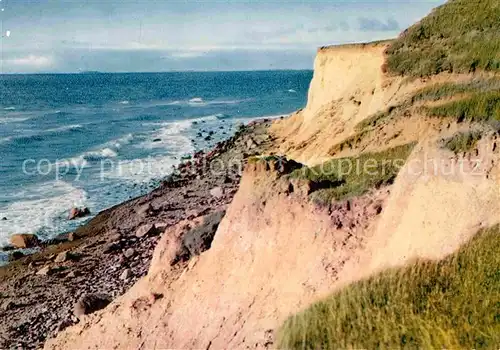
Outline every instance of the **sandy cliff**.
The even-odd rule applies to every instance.
[[[351,146],[350,153],[373,148],[382,149],[394,144],[416,141],[416,146],[393,185],[372,190],[362,196],[320,207],[309,201],[307,184],[290,180],[285,172],[280,172],[272,159],[251,162],[244,173],[237,193],[218,229],[211,249],[183,264],[170,266],[179,249],[179,239],[189,227],[197,225],[199,221],[186,222],[165,231],[157,248],[149,274],[124,295],[102,311],[87,317],[46,344],[48,349],[85,348],[255,348],[272,347],[275,330],[286,317],[335,289],[387,266],[400,265],[417,258],[441,258],[454,251],[481,228],[500,222],[500,151],[498,134],[488,130],[473,154],[455,154],[441,147],[442,138],[464,127],[447,121],[426,119],[410,109],[407,119],[391,121],[377,129],[360,145]],[[409,83],[398,77],[388,77],[383,70],[385,43],[319,49],[306,108],[287,119],[275,123],[271,130],[275,138],[275,151],[306,164],[315,164],[332,157],[332,147],[357,132],[355,126],[375,113],[401,103],[410,93],[429,82],[420,80]],[[461,77],[441,76],[432,80],[462,79]]]

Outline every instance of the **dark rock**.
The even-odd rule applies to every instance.
[[[118,244],[114,243],[109,243],[104,246],[103,252],[106,254],[108,254],[120,250],[120,246]]]
[[[74,278],[82,275],[82,272],[81,272],[77,270],[72,270],[74,271],[71,271],[65,276],[69,278]]]
[[[153,142],[159,142],[162,140],[160,138],[157,138],[153,139]]]
[[[61,332],[65,329],[73,325],[75,323],[70,319],[66,319],[62,321],[61,321],[57,327],[57,332]]]
[[[15,234],[11,236],[10,240],[12,245],[16,248],[30,248],[38,246],[40,243],[40,241],[36,235],[32,234]]]
[[[26,255],[19,251],[13,251],[9,256],[9,260],[12,261],[18,260],[24,257]]]
[[[79,317],[93,313],[104,308],[112,301],[111,297],[105,294],[87,294],[79,299],[74,306],[73,311],[76,316]]]
[[[77,238],[78,240],[78,237],[76,233],[74,232],[70,232],[68,235],[68,241],[70,241],[71,242],[76,240]]]
[[[75,207],[71,209],[68,218],[68,220],[72,220],[90,215],[90,211],[87,207],[79,208],[78,208]]]
[[[2,219],[0,220],[4,221],[8,220],[7,217],[2,217]]]
[[[221,221],[225,214],[225,211],[221,211],[206,216],[203,221],[203,223],[197,226],[186,233],[183,237],[183,245],[189,252],[190,256],[198,255],[210,248],[217,229]]]
[[[77,255],[68,251],[65,251],[58,254],[53,262],[60,263],[70,260],[75,260],[77,259]]]
[[[6,245],[8,246],[4,246],[0,248],[0,251],[2,251],[6,252],[11,251],[16,249],[17,248],[11,245]]]
[[[159,233],[158,230],[154,224],[145,224],[147,225],[143,225],[136,231],[135,235],[137,238],[141,238],[145,236],[153,236],[158,234]]]

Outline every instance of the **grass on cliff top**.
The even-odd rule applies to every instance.
[[[318,184],[321,184],[321,188],[311,193],[311,199],[317,203],[326,205],[333,200],[341,200],[347,198],[361,195],[373,188],[378,188],[392,183],[411,152],[415,144],[411,143],[404,145],[395,147],[379,152],[364,153],[358,156],[333,159],[317,166],[313,167],[305,167],[293,171],[290,175],[291,178],[306,179]]]
[[[475,147],[478,141],[482,138],[482,134],[478,131],[468,131],[466,132],[461,132],[457,133],[450,138],[445,141],[444,146],[456,154],[470,151]]]
[[[388,348],[457,349],[498,348],[500,344],[500,253],[500,228],[496,226],[480,233],[457,252],[441,261],[419,261],[407,267],[388,270],[348,286],[290,318],[284,323],[278,333],[278,348],[297,349],[363,349]]]
[[[387,49],[387,66],[389,71],[396,74],[414,76],[424,76],[436,74],[446,71],[453,72],[473,72],[477,70],[500,71],[500,0],[451,0],[432,11],[429,15],[403,32]]]

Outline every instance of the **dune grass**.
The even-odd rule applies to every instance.
[[[377,188],[392,183],[411,152],[415,144],[411,143],[378,152],[367,152],[354,157],[349,157],[333,159],[317,166],[313,167],[305,167],[295,170],[289,175],[291,178],[306,179],[316,183],[322,183],[322,188],[310,194],[311,199],[319,204],[327,204],[334,200],[340,200],[355,196],[361,195],[373,188]],[[331,183],[331,187],[324,188],[327,183]]]
[[[481,132],[477,131],[468,131],[466,132],[460,132],[454,135],[448,139],[444,141],[444,146],[456,154],[461,153],[467,152],[471,150],[475,147],[477,143],[482,137]]]
[[[419,261],[407,267],[387,270],[368,279],[351,284],[324,300],[314,304],[302,312],[289,318],[282,326],[278,333],[278,348],[297,349],[393,348],[452,349],[465,348],[469,349],[486,348],[497,349],[500,345],[500,253],[500,227],[496,226],[481,232],[457,252],[441,261]]]
[[[476,79],[470,82],[458,83],[451,83],[435,84],[424,88],[417,92],[412,98],[412,102],[421,101],[436,101],[444,98],[451,97],[462,94],[482,93],[498,91],[500,90],[500,78],[490,78],[488,79]]]
[[[430,107],[424,107],[428,115],[441,117],[450,117],[455,119],[460,122],[465,121],[477,122],[500,121],[500,91],[492,91],[494,92],[482,93],[476,93],[462,99],[448,102],[438,106]]]
[[[435,9],[426,17],[403,32],[387,49],[387,66],[389,71],[396,74],[412,76],[423,76],[435,74],[445,71],[454,72],[473,72],[477,70],[494,71],[500,71],[500,14],[500,2],[496,0],[450,0],[445,4]]]

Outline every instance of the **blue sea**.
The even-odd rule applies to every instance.
[[[73,229],[89,218],[69,222],[67,218],[70,207],[87,206],[93,214],[131,198],[148,192],[163,178],[168,175],[183,156],[211,146],[222,139],[230,137],[239,124],[248,122],[256,118],[286,115],[304,106],[312,71],[258,71],[254,72],[209,72],[118,74],[96,73],[80,74],[0,75],[0,246],[7,244],[11,233],[34,233],[45,239]],[[215,132],[211,140],[205,142],[205,137],[211,131]]]

